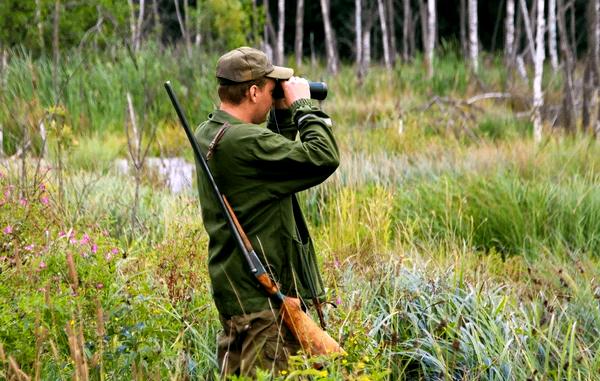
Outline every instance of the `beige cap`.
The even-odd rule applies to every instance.
[[[272,65],[264,52],[250,47],[240,47],[229,52],[220,57],[217,63],[216,72],[216,77],[235,82],[244,82],[254,80],[264,76],[276,79],[289,79],[293,74],[293,69],[289,68]]]

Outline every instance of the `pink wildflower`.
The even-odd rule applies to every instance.
[[[9,235],[7,234],[12,234],[13,230],[13,227],[11,225],[7,225],[3,230],[3,233]]]
[[[59,238],[63,238],[67,236],[67,235],[64,231],[60,231],[58,236]]]
[[[40,202],[44,205],[48,205],[49,204],[49,200],[47,196],[46,197],[45,195],[40,198]]]
[[[342,300],[340,296],[337,296],[336,301],[336,305],[340,305],[342,302]]]
[[[103,283],[97,283],[96,285],[96,289],[103,289],[104,287]]]
[[[111,251],[111,253],[115,255],[119,253],[119,252],[118,248],[112,248]]]
[[[106,260],[109,261],[112,259],[112,255],[110,252],[106,254],[105,257]]]
[[[27,199],[23,198],[20,198],[19,202],[21,206],[26,206],[28,203]]]
[[[25,250],[30,252],[33,251],[35,245],[33,244],[29,245],[24,247]]]
[[[47,266],[44,261],[41,261],[39,265],[39,269],[42,270],[40,269],[45,269]]]
[[[41,191],[47,190],[46,189],[46,187],[44,183],[40,183],[39,188]]]
[[[334,266],[337,270],[340,266],[340,264],[338,260],[336,258],[334,261]]]
[[[80,244],[86,244],[90,242],[90,238],[88,234],[86,233],[84,233],[80,241]]]
[[[93,243],[91,248],[91,252],[94,254],[98,253],[97,252],[97,244]]]

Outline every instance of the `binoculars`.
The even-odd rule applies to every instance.
[[[322,100],[326,99],[328,92],[328,88],[326,82],[313,82],[309,81],[308,84],[309,84],[310,94],[311,99]],[[273,99],[280,99],[284,97],[283,90],[279,81],[278,80],[276,86],[273,92]]]

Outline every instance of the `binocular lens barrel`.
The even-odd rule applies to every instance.
[[[324,82],[309,82],[309,86],[311,98],[317,100],[322,100],[326,99],[328,92],[328,88],[326,83]]]
[[[326,82],[313,82],[309,81],[308,84],[309,84],[310,96],[313,99],[318,100],[322,100],[326,99],[328,92],[328,88]],[[280,99],[284,97],[283,90],[279,82],[277,84],[273,92],[274,99]]]

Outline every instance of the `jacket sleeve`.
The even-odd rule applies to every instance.
[[[256,169],[253,174],[261,184],[275,196],[280,197],[301,191],[323,182],[339,167],[339,151],[331,127],[329,117],[312,104],[310,100],[303,99],[295,102],[291,107],[292,119],[300,135],[300,140],[291,140],[268,129],[263,128],[258,132],[244,137],[244,146],[248,148],[241,153],[243,160]]]
[[[292,111],[288,109],[276,109],[272,108],[270,112],[268,117],[267,128],[271,131],[279,134],[291,140],[295,140],[298,133],[298,129],[293,121],[292,116]]]

